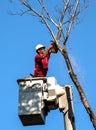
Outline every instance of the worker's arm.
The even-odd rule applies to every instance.
[[[53,45],[50,45],[48,49],[44,51],[44,53],[42,55],[43,59],[44,58],[49,54],[51,53],[51,49],[53,48]]]

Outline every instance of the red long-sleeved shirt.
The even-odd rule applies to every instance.
[[[46,77],[48,69],[48,63],[50,56],[50,54],[46,54],[48,55],[44,58],[39,54],[38,53],[35,57],[35,63],[34,76],[37,77]]]

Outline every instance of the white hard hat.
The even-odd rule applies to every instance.
[[[37,52],[39,50],[37,49],[44,48],[45,48],[45,46],[41,44],[38,44],[35,49],[36,49]]]

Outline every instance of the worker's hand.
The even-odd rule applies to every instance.
[[[53,45],[50,45],[48,49],[48,51],[50,54],[53,47]]]
[[[48,49],[51,50],[53,47],[53,45],[51,44]]]
[[[49,47],[49,52],[52,53],[57,53],[58,51],[58,49],[55,42],[53,41]]]

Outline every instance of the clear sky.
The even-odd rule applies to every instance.
[[[60,113],[58,109],[50,112],[46,119],[46,124],[42,126],[32,126],[24,127],[18,117],[18,85],[16,80],[20,78],[29,77],[31,71],[33,74],[34,64],[35,48],[36,44],[41,43],[47,46],[50,44],[50,40],[52,40],[48,31],[39,21],[28,15],[19,16],[18,14],[13,16],[8,14],[8,10],[16,11],[22,9],[21,5],[18,6],[18,2],[15,1],[14,4],[9,3],[8,0],[1,0],[0,3],[0,85],[0,130],[53,130],[63,130],[64,126],[62,113]],[[75,72],[78,76],[80,82],[92,108],[96,115],[96,58],[95,60],[96,52],[96,1],[94,0],[89,6],[82,14],[80,19],[80,23],[75,27],[70,36],[69,43],[69,47],[68,49]],[[57,53],[56,55],[52,53],[49,65],[48,77],[53,76],[55,77],[59,85],[71,84],[73,89],[74,101],[74,110],[75,118],[76,130],[94,130],[92,124],[90,121],[89,117],[84,108],[81,102],[76,89],[68,75],[66,66],[61,54]]]

